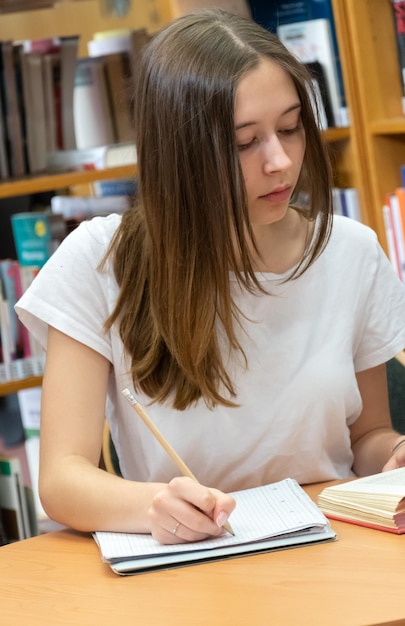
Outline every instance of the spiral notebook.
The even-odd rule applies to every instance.
[[[229,534],[199,542],[174,545],[161,545],[148,534],[134,534],[107,532],[95,532],[94,538],[99,547],[102,558],[116,574],[128,575],[188,565],[195,563],[264,552],[319,542],[336,540],[336,535],[325,516],[295,480],[288,478],[281,481],[264,486],[231,493],[238,504],[230,518],[235,537]]]

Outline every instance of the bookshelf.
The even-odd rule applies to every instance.
[[[335,15],[338,31],[344,38],[342,60],[346,66],[348,83],[352,95],[351,104],[354,125],[359,131],[360,152],[365,160],[360,164],[364,171],[362,178],[367,220],[376,231],[383,247],[387,250],[382,208],[386,195],[401,185],[400,166],[405,163],[405,118],[402,112],[402,94],[391,3],[390,0],[333,0]]]
[[[49,8],[45,7],[35,11],[32,3],[25,3],[30,9],[14,12],[8,9],[6,13],[1,13],[0,28],[0,39],[5,40],[37,39],[47,37],[76,34],[80,24],[80,52],[82,56],[87,55],[87,42],[97,30],[145,27],[150,31],[158,29],[168,18],[165,12],[166,1],[160,0],[150,0],[147,7],[143,4],[132,7],[125,18],[103,14],[99,0],[86,0],[86,2],[75,2],[68,0],[64,2],[49,3]],[[86,186],[101,180],[132,178],[137,175],[137,168],[134,164],[106,169],[49,173],[45,172],[38,175],[29,175],[19,178],[11,178],[0,181],[0,198],[3,199],[21,195],[27,195],[71,187]],[[0,397],[15,393],[20,390],[41,385],[42,376],[34,376],[24,379],[0,383]]]

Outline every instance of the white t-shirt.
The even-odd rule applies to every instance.
[[[248,369],[239,358],[228,366],[237,390],[239,407],[207,409],[203,401],[181,413],[161,403],[148,406],[149,399],[139,393],[137,397],[157,426],[202,483],[228,491],[269,483],[290,476],[302,484],[349,477],[353,461],[348,426],[356,420],[362,408],[355,373],[384,363],[405,348],[405,287],[396,276],[372,230],[348,218],[336,217],[331,237],[325,251],[300,278],[283,283],[284,275],[261,274],[260,278],[272,295],[252,295],[240,289],[231,274],[233,296],[246,317],[240,339],[248,359]],[[121,393],[125,387],[133,389],[123,348],[116,328],[105,335],[102,324],[115,306],[118,290],[110,263],[101,272],[97,268],[120,221],[119,215],[83,222],[60,246],[16,306],[20,319],[46,348],[48,323],[105,356],[112,363],[106,411],[124,477],[142,481],[169,481],[179,471]]]

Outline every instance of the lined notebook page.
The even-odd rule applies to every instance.
[[[328,520],[294,479],[287,479],[265,486],[232,493],[237,503],[236,507],[229,520],[235,533],[235,537],[227,533],[219,537],[200,542],[172,545],[161,545],[148,534],[134,534],[103,532],[95,532],[95,538],[100,548],[103,558],[107,560],[134,557],[206,550],[256,542],[266,538],[274,537],[313,528],[320,529],[328,526]]]

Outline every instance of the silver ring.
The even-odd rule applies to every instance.
[[[175,527],[172,531],[172,534],[176,535],[178,529],[180,525],[180,522],[178,521]]]

